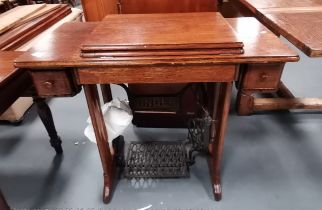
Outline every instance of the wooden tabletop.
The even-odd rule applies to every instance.
[[[125,57],[116,59],[114,58],[95,59],[97,60],[82,58],[80,56],[80,48],[82,43],[90,34],[92,30],[96,27],[97,23],[66,23],[57,30],[50,34],[30,50],[16,60],[15,64],[17,67],[36,68],[78,67],[103,66],[140,66],[145,65],[145,66],[165,64],[169,64],[169,58],[162,60],[155,60],[152,58],[137,59],[136,62]],[[240,18],[238,19],[228,19],[232,27],[237,31],[236,35],[244,42],[244,54],[237,55],[217,56],[210,56],[206,55],[197,57],[193,56],[184,59],[176,57],[171,57],[171,65],[180,64],[180,65],[193,64],[211,64],[234,63],[256,63],[279,62],[287,62],[298,61],[299,58],[296,52],[292,51],[273,34],[259,23],[255,18]]]
[[[243,44],[234,33],[232,29],[220,13],[212,12],[207,13],[199,13],[145,14],[109,15],[104,18],[93,31],[90,36],[82,45],[82,50],[134,50],[163,50],[186,49],[184,50],[211,48],[242,48]]]
[[[318,12],[308,12],[286,13],[266,13],[263,18],[265,22],[266,22],[278,30],[277,31],[307,55],[311,57],[322,57],[322,10]]]
[[[289,40],[293,44],[307,55],[311,57],[322,57],[322,0],[269,0],[265,1],[257,0],[238,0],[242,3],[254,13],[256,17],[263,21],[266,25]]]
[[[1,88],[6,85],[9,80],[19,74],[19,69],[15,68],[13,64],[14,64],[14,60],[18,57],[23,54],[23,52],[13,51],[0,51],[0,88]]]

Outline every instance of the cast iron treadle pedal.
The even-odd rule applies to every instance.
[[[172,141],[170,142],[131,142],[128,151],[126,163],[125,168],[125,177],[130,178],[164,178],[185,177],[189,176],[188,160],[186,147],[184,141]]]

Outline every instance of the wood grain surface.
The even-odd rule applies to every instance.
[[[174,13],[170,14],[146,14],[124,15],[108,15],[93,31],[90,38],[85,41],[82,46],[82,51],[99,50],[125,50],[140,49],[144,50],[157,49],[192,49],[215,48],[239,48],[243,47],[243,43],[238,39],[223,17],[218,13]]]
[[[31,5],[19,6],[12,9],[0,15],[0,34],[4,33],[6,31],[14,26],[15,26],[16,23],[28,17],[34,13],[45,7],[45,4],[38,4],[36,5]]]
[[[79,84],[108,84],[115,83],[113,84],[123,83],[146,84],[169,83],[201,82],[231,82],[237,79],[236,69],[236,65],[217,65],[213,66],[201,65],[195,65],[193,66],[169,66],[165,68],[164,66],[158,67],[152,67],[128,68],[124,67],[120,68],[108,68],[108,71],[105,67],[99,68],[86,68],[78,70],[79,80]]]
[[[13,77],[18,73],[18,69],[14,67],[13,62],[16,58],[23,54],[23,52],[13,51],[7,51],[9,52],[4,51],[0,51],[0,88],[7,83],[8,80]]]
[[[50,34],[37,44],[28,52],[27,52],[16,60],[15,66],[20,67],[42,68],[45,67],[83,67],[109,65],[113,66],[136,65],[140,66],[145,65],[159,65],[163,63],[169,63],[169,60],[142,60],[134,62],[126,59],[126,56],[122,60],[106,59],[88,59],[80,57],[80,47],[83,41],[88,38],[90,33],[97,25],[97,23],[67,23]],[[170,63],[180,65],[207,63],[256,63],[279,62],[290,62],[299,60],[297,53],[290,49],[284,44],[277,37],[254,18],[239,18],[227,20],[236,31],[236,35],[243,41],[245,53],[240,55],[214,56],[210,56],[192,57],[184,59],[180,58],[173,58]]]
[[[263,21],[273,27],[283,36],[307,55],[311,57],[322,57],[322,9],[321,11],[313,12],[314,11],[308,12],[284,13],[283,12],[277,13],[275,12],[271,14],[269,13],[262,15]]]
[[[45,6],[39,10],[35,12],[23,19],[19,21],[15,24],[15,28],[16,27],[23,24],[35,19],[48,13],[52,11],[61,7],[63,5],[59,4],[45,4]]]
[[[316,110],[321,110],[322,108],[322,99],[320,98],[256,98],[254,101],[254,111],[263,111],[282,110],[297,109]]]
[[[250,9],[253,11],[255,11],[258,9],[277,8],[285,8],[285,9],[289,8],[300,7],[309,7],[322,6],[322,0],[238,0],[248,7]]]
[[[258,12],[262,13],[260,14],[264,14],[268,13],[270,14],[277,13],[301,13],[305,12],[306,13],[317,12],[321,12],[322,10],[322,4],[321,6],[317,6],[311,7],[312,6],[304,7],[297,7],[279,8],[270,8],[258,9]]]
[[[87,21],[101,21],[106,15],[111,14],[118,14],[118,4],[119,0],[81,0],[82,5],[84,12],[86,20]]]
[[[257,0],[239,0],[241,3],[253,12],[255,16],[276,33],[282,35],[303,52],[310,57],[321,57],[322,55],[322,0],[295,0],[291,1],[285,0],[269,0],[265,1]]]
[[[42,32],[61,19],[71,13],[71,9],[67,5],[63,5],[63,6],[44,15],[31,21],[20,26],[12,30],[11,30],[0,37],[0,49],[3,50],[13,50],[18,47],[22,45],[33,38],[37,35]]]

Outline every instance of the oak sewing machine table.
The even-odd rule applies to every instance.
[[[322,0],[264,0],[233,0],[240,6],[247,10],[250,15],[255,17],[278,36],[282,35],[284,37],[309,57],[314,58],[322,57]],[[247,115],[251,114],[255,111],[276,110],[301,109],[314,110],[322,110],[322,99],[318,98],[296,98],[289,89],[285,86],[281,80],[281,76],[283,71],[283,65],[278,69],[262,69],[263,80],[269,81],[276,86],[268,88],[259,82],[257,87],[247,87],[247,79],[242,81],[244,85],[240,86],[238,95],[239,101],[237,105],[239,114],[242,115]],[[270,93],[277,93],[277,98],[255,98],[254,94],[259,92]],[[248,78],[251,76],[251,69],[243,72],[243,77]]]
[[[226,20],[218,13],[184,13],[180,14],[111,15],[107,16],[101,23],[67,23],[46,37],[15,61],[15,66],[30,73],[34,86],[39,97],[52,97],[75,96],[83,86],[97,142],[104,174],[104,185],[103,200],[106,204],[111,198],[116,168],[116,157],[119,152],[116,146],[112,153],[107,142],[108,137],[100,106],[97,84],[128,83],[142,84],[159,83],[207,83],[210,94],[208,98],[211,102],[209,108],[212,117],[209,148],[210,158],[209,164],[215,199],[221,200],[220,166],[229,111],[232,88],[232,83],[238,79],[240,64],[248,64],[262,66],[280,66],[287,62],[293,62],[298,60],[298,55],[289,49],[275,36],[253,18],[230,19]]]

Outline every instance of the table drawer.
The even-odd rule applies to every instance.
[[[73,79],[71,70],[55,70],[51,71],[43,70],[40,70],[36,71],[31,71],[31,74],[36,91],[38,96],[46,97],[55,96],[72,96],[77,94],[80,90],[80,88]]]
[[[278,89],[280,81],[284,66],[284,63],[279,63],[275,64],[249,64],[243,73],[243,80],[242,84],[244,89],[255,89],[266,90],[270,90],[274,91]]]

